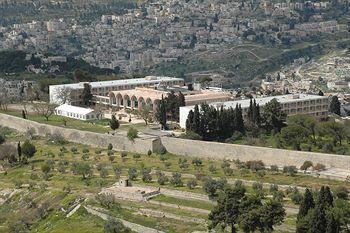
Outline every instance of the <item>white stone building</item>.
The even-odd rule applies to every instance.
[[[58,115],[62,116],[79,120],[87,121],[90,120],[94,120],[98,119],[99,113],[92,109],[88,108],[84,108],[70,105],[67,104],[63,104],[56,108],[55,111],[56,115]]]
[[[303,94],[288,94],[290,95],[285,95],[265,97],[255,99],[256,103],[261,107],[262,107],[273,99],[277,99],[277,100],[281,105],[282,109],[287,115],[287,116],[299,114],[308,114],[313,116],[318,119],[326,118],[328,114],[329,106],[329,102],[328,97],[324,96],[313,95]],[[242,100],[212,103],[209,105],[216,107],[218,110],[222,106],[226,109],[231,108],[229,107],[235,108],[237,104],[241,106],[243,113],[243,117],[245,117],[247,113],[248,109],[250,105],[250,99],[246,99]],[[180,124],[181,128],[186,128],[186,122],[189,112],[194,109],[194,106],[185,106],[180,108]]]

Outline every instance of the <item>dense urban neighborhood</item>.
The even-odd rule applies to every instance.
[[[58,1],[0,0],[0,233],[42,232],[47,233],[162,233],[249,232],[348,233],[350,228],[350,78],[349,1],[299,1],[157,0],[86,0]]]

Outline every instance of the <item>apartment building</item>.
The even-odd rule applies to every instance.
[[[159,85],[169,86],[173,86],[175,85],[180,86],[184,85],[184,80],[180,78],[168,77],[146,76],[145,78],[131,79],[127,79],[107,81],[93,82],[88,83],[91,87],[91,91],[93,95],[104,96],[108,96],[109,92],[114,91],[124,90],[128,90],[133,89],[137,87],[147,87]],[[84,84],[87,82],[83,82],[79,83],[58,85],[52,85],[49,87],[50,103],[59,104],[63,104],[65,103],[62,98],[62,92],[69,93],[69,99],[68,103],[74,105],[79,105],[81,102],[81,95],[84,88]]]
[[[287,116],[299,114],[308,114],[313,116],[317,119],[322,119],[327,117],[329,108],[329,102],[328,97],[324,96],[313,95],[305,94],[288,94],[290,95],[285,95],[265,97],[255,99],[256,103],[261,107],[262,107],[273,99],[276,99],[281,105],[282,109],[287,115]],[[211,103],[210,105],[216,107],[218,110],[222,106],[226,109],[231,108],[235,108],[237,104],[241,106],[243,113],[243,117],[246,117],[250,103],[250,99],[240,100],[232,101]],[[189,112],[194,109],[194,106],[186,106],[184,107],[180,107],[180,124],[181,128],[186,128],[186,123],[187,117]]]

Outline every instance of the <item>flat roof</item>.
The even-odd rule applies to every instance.
[[[262,106],[269,102],[273,99],[277,99],[277,101],[283,104],[284,103],[288,103],[302,101],[309,100],[324,99],[329,97],[324,96],[305,94],[290,94],[286,95],[274,96],[255,98],[256,103]],[[250,99],[245,99],[241,100],[229,101],[222,102],[218,102],[210,103],[211,106],[219,107],[223,106],[224,108],[228,108],[230,107],[235,108],[237,104],[242,106],[240,107],[244,108],[248,108],[250,105]],[[195,106],[184,106],[180,108],[187,108],[191,109]]]
[[[161,82],[174,81],[184,81],[184,80],[180,78],[161,76],[147,76],[144,78],[130,79],[112,80],[108,81],[88,82],[84,82],[69,84],[54,85],[50,85],[50,87],[54,86],[55,87],[68,87],[74,89],[79,89],[83,88],[85,83],[89,83],[90,84],[92,88],[106,87],[113,86],[119,86],[131,84],[149,84]]]
[[[84,114],[82,115],[88,114],[94,111],[93,109],[80,107],[70,105],[66,104],[62,104],[64,105],[61,105],[57,107],[56,106],[56,110],[59,110],[73,113]]]

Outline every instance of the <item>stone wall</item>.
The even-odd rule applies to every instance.
[[[125,150],[130,152],[145,153],[149,150],[154,151],[158,151],[163,144],[168,152],[179,155],[200,157],[214,159],[224,159],[233,160],[238,159],[242,161],[255,160],[261,160],[267,165],[279,165],[277,166],[293,165],[300,167],[304,161],[309,160],[315,164],[318,163],[324,164],[327,168],[336,168],[350,170],[350,156],[339,155],[319,153],[305,152],[259,147],[221,143],[190,140],[181,139],[169,137],[153,138],[142,139],[138,138],[133,142],[129,140],[124,136],[120,135],[114,135],[102,134],[59,127],[46,125],[16,117],[3,114],[0,114],[0,125],[6,126],[17,130],[21,132],[25,132],[30,128],[34,128],[39,135],[43,136],[57,132],[63,135],[67,141],[85,144],[98,147],[106,148],[110,142],[116,150]]]
[[[33,128],[39,136],[45,136],[48,134],[59,133],[68,141],[89,145],[96,147],[107,148],[108,144],[111,143],[115,150],[141,153],[145,153],[149,150],[153,151],[153,144],[157,145],[157,143],[153,143],[153,141],[158,139],[142,139],[136,138],[134,142],[130,141],[127,137],[120,135],[115,135],[95,133],[91,132],[65,128],[43,124],[4,114],[0,114],[0,125],[15,129],[21,132],[27,132],[28,129]]]
[[[223,159],[234,160],[238,159],[242,161],[255,160],[262,160],[267,165],[279,165],[277,166],[293,165],[300,167],[304,161],[309,160],[315,164],[318,163],[324,164],[327,168],[331,167],[350,170],[350,156],[339,155],[319,153],[306,152],[260,147],[212,142],[199,141],[166,137],[162,137],[162,143],[168,152],[181,155],[185,155],[215,159]]]

